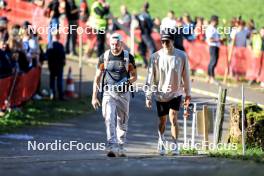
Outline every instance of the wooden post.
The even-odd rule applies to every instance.
[[[217,108],[215,123],[214,128],[214,143],[215,147],[221,140],[222,134],[222,128],[224,117],[225,105],[226,101],[226,97],[227,89],[225,88],[219,87],[218,101]]]
[[[198,110],[197,113],[196,122],[197,120],[197,128],[196,126],[197,135],[203,135],[203,114],[202,110]]]
[[[227,67],[225,69],[224,77],[223,81],[224,85],[226,83],[229,72],[229,69],[230,65],[233,52],[235,42],[236,41],[232,40],[231,45],[229,50],[227,45],[227,48],[228,54],[226,62],[227,62]]]
[[[203,138],[205,146],[205,150],[208,150],[209,139],[208,134],[208,107],[204,105],[203,108],[203,137],[205,138]]]

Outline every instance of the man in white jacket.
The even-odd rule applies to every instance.
[[[172,154],[179,154],[178,146],[177,142],[178,136],[178,126],[177,119],[178,113],[181,103],[182,96],[185,91],[185,100],[184,105],[188,108],[191,98],[191,86],[188,59],[185,52],[184,52],[173,47],[174,38],[172,33],[167,29],[163,30],[161,35],[162,49],[151,55],[147,78],[146,83],[148,88],[146,92],[146,104],[147,108],[152,108],[152,95],[154,95],[157,107],[157,110],[159,118],[158,135],[159,133],[158,151],[161,155],[165,155],[165,141],[164,134],[166,126],[166,117],[168,114],[171,124],[171,132],[172,140],[176,147],[173,147]],[[184,115],[187,117],[187,114]]]

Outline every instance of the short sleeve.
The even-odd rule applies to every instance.
[[[236,30],[232,30],[230,36],[231,39],[235,39],[236,34]]]
[[[130,53],[129,55],[129,63],[133,65],[134,67],[135,69],[136,67],[134,56],[133,57]]]
[[[102,54],[99,58],[97,66],[97,68],[98,70],[103,63],[104,65],[104,54]]]

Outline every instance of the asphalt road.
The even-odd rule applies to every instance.
[[[104,150],[82,150],[78,151],[75,147],[73,150],[62,150],[58,151],[46,150],[28,150],[28,141],[35,142],[40,145],[42,143],[50,143],[61,140],[62,143],[68,143],[72,140],[83,144],[87,143],[100,144],[104,144],[106,139],[104,122],[100,111],[89,113],[82,117],[78,117],[58,123],[54,123],[44,127],[33,127],[20,130],[13,134],[0,135],[0,173],[5,176],[12,175],[75,175],[162,175],[223,175],[263,175],[263,164],[258,164],[251,161],[245,161],[215,158],[211,158],[204,155],[192,156],[160,156],[156,153],[157,141],[157,119],[155,110],[150,111],[145,108],[143,96],[139,94],[131,101],[129,125],[127,140],[127,158],[107,158]],[[91,82],[94,72],[93,68],[87,68],[84,78],[85,84],[83,89],[90,93],[91,87]],[[193,101],[203,101],[208,99],[206,96],[194,95]],[[166,137],[169,139],[170,128],[166,128]],[[180,138],[182,142],[182,126],[180,129],[181,133]]]

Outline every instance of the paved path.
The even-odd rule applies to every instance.
[[[157,132],[157,119],[155,111],[149,111],[145,109],[144,98],[142,95],[137,95],[131,102],[131,109],[128,134],[127,158],[107,158],[104,151],[88,151],[84,150],[80,151],[75,150],[69,151],[36,151],[28,150],[28,141],[36,141],[37,143],[54,142],[56,139],[65,142],[75,141],[83,143],[104,143],[106,137],[104,123],[100,111],[89,113],[82,117],[78,117],[58,123],[54,123],[49,126],[41,127],[32,127],[18,131],[15,136],[0,135],[0,173],[5,176],[12,175],[75,175],[135,175],[197,175],[263,175],[263,165],[248,161],[231,160],[227,159],[210,158],[206,156],[181,156],[171,157],[167,156],[161,157],[156,154]],[[93,69],[88,69],[84,71],[89,74],[84,78],[86,90],[91,90],[91,80]],[[194,101],[201,101],[207,99],[204,96],[194,95]],[[165,132],[169,140],[169,128]],[[76,69],[73,63],[75,73]]]

